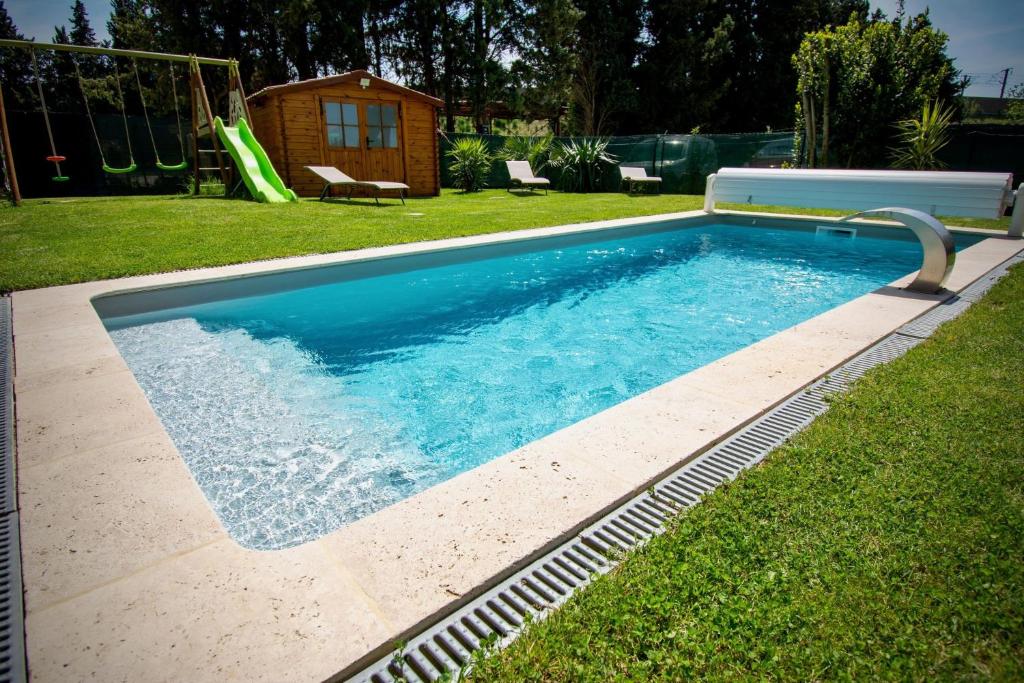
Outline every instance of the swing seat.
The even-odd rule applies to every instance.
[[[70,176],[54,176],[53,178],[52,176],[52,181],[57,182],[66,182],[70,180]]]
[[[47,155],[46,160],[53,163],[60,163],[66,161],[66,157],[61,155],[53,155],[48,157]]]
[[[125,174],[134,172],[137,170],[137,166],[133,161],[129,166],[122,168],[118,168],[112,167],[104,163],[102,167],[104,171],[110,174]]]
[[[178,171],[187,169],[189,166],[188,160],[184,160],[177,164],[172,165],[163,163],[157,160],[156,164],[157,168],[164,171]]]

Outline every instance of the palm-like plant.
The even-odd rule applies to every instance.
[[[925,102],[920,119],[908,119],[897,123],[899,146],[892,148],[893,166],[897,168],[919,170],[931,170],[944,168],[946,164],[937,159],[937,154],[950,140],[949,126],[952,121],[954,113],[952,109],[944,107],[937,99],[934,103]]]
[[[507,138],[497,156],[501,159],[510,160],[526,160],[535,174],[541,174],[548,163],[553,137],[549,134],[541,137],[521,136],[512,136]]]
[[[591,192],[595,190],[605,168],[618,160],[614,156],[606,151],[610,140],[606,138],[584,138],[579,140],[571,141],[554,145],[551,152],[549,164],[561,172],[562,182],[566,189],[582,192]]]
[[[474,137],[466,137],[455,140],[452,147],[446,154],[452,161],[449,168],[453,178],[453,185],[467,192],[477,191],[483,188],[494,158],[483,139]]]

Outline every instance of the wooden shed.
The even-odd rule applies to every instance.
[[[254,133],[287,185],[301,196],[318,196],[324,185],[303,167],[309,165],[334,166],[357,180],[397,181],[407,183],[413,196],[439,195],[440,190],[438,125],[437,112],[443,102],[436,98],[377,77],[362,69],[338,75],[267,87],[248,98]]]

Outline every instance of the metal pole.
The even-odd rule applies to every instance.
[[[10,140],[2,89],[0,86],[0,131],[2,131],[2,141],[4,153],[6,170],[12,193],[12,201],[15,206],[20,206],[21,202],[21,197],[16,174],[13,155]]]
[[[0,39],[0,47],[28,49],[41,49],[109,56],[119,56],[132,58],[189,63],[191,58],[187,55],[97,47],[66,44],[46,43],[31,41],[4,39]],[[234,60],[203,57],[194,57],[200,64],[215,66],[228,67]]]

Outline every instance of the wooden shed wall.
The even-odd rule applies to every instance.
[[[391,175],[379,168],[341,168],[349,175],[359,180],[391,180],[408,183],[412,196],[438,195],[440,190],[436,109],[432,104],[388,90],[369,88],[364,90],[355,83],[341,83],[322,87],[270,93],[250,103],[254,132],[285,182],[301,196],[318,196],[322,188],[322,182],[302,167],[309,165],[332,165],[331,152],[327,147],[321,107],[322,98],[336,98],[363,102],[375,100],[399,104],[400,122],[398,154],[402,157],[403,177],[378,177]]]

